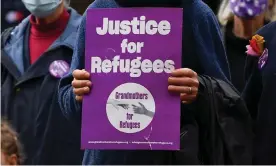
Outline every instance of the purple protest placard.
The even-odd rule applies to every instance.
[[[118,8],[116,9],[91,9],[87,11],[86,34],[85,69],[91,74],[91,79],[93,86],[90,94],[84,98],[83,104],[81,145],[83,149],[116,149],[171,150],[178,150],[180,147],[180,96],[168,93],[168,77],[173,70],[181,67],[182,47],[182,9],[176,8]]]

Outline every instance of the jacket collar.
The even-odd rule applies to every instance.
[[[69,47],[73,49],[77,33],[77,29],[81,21],[81,15],[78,14],[74,9],[70,8],[68,10],[70,14],[70,18],[68,24],[66,28],[62,34],[58,39],[54,45],[64,45]],[[24,36],[25,32],[26,29],[30,19],[30,16],[29,16],[26,18],[17,26],[15,28],[11,33],[11,35],[9,40],[6,44],[5,42],[5,48],[11,46],[21,39]]]
[[[4,52],[5,50],[7,56],[9,56],[16,66],[22,75],[23,72],[24,74],[23,56],[24,56],[23,50],[24,42],[24,36],[29,23],[30,16],[27,17],[27,18],[22,21],[19,25],[15,27],[15,29],[11,32],[9,40],[4,44]],[[69,7],[70,17],[67,26],[61,36],[53,43],[49,49],[50,50],[52,50],[60,46],[65,46],[70,48],[73,49],[75,42],[77,38],[77,33],[78,27],[81,21],[82,16],[78,14],[74,9],[70,8]]]

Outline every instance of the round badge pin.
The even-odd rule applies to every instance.
[[[66,73],[67,75],[70,69],[69,64],[65,61],[61,60],[57,60],[55,61],[54,61],[50,64],[49,69],[50,74],[55,77],[58,78],[60,78],[66,75]]]

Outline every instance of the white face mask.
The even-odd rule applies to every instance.
[[[53,13],[58,6],[62,3],[62,0],[22,0],[22,1],[27,9],[36,17],[41,18],[46,17]]]

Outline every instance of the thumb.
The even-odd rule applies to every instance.
[[[139,105],[143,108],[145,108],[143,104],[140,102],[139,101]]]

